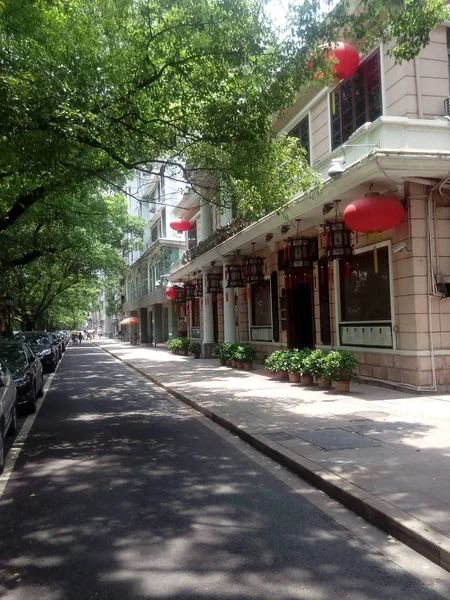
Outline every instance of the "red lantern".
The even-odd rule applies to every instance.
[[[351,76],[355,73],[358,68],[360,59],[359,54],[356,48],[350,44],[345,42],[339,42],[332,45],[329,51],[332,58],[337,61],[333,66],[332,70],[334,75],[341,80]]]
[[[362,198],[357,199],[350,203],[344,211],[343,218],[346,226],[355,231],[364,233],[379,232],[391,229],[397,226],[403,219],[405,211],[401,203],[394,197],[376,194],[372,193]]]
[[[176,292],[174,288],[174,286],[168,286],[165,291],[166,295],[169,299],[174,299],[176,296]]]
[[[190,221],[184,218],[178,218],[170,222],[170,227],[174,230],[178,232],[184,232],[189,230],[190,228]]]

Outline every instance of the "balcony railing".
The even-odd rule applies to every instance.
[[[181,261],[183,265],[184,265],[196,259],[238,233],[250,224],[250,222],[243,219],[235,219],[226,225],[215,230],[213,234],[206,239],[201,241],[193,247],[188,249],[183,255]]]

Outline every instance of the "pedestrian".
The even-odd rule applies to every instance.
[[[81,342],[83,338],[83,335],[81,331],[79,331],[78,335],[78,339],[80,346],[81,344]]]

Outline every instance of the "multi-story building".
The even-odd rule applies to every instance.
[[[172,272],[172,282],[203,278],[202,297],[186,303],[186,316],[190,329],[203,340],[206,354],[214,341],[248,341],[256,347],[260,360],[277,348],[290,347],[350,348],[358,355],[360,376],[368,381],[391,384],[424,391],[450,391],[450,180],[449,31],[443,24],[432,31],[430,43],[413,61],[396,65],[383,44],[362,58],[357,73],[331,87],[309,87],[274,125],[275,130],[297,136],[308,152],[309,163],[324,176],[320,192],[303,193],[294,198],[279,215],[275,212],[246,227],[238,221],[224,227],[231,215],[222,215],[211,205],[186,197],[182,202],[200,207],[199,214],[190,216],[193,232],[188,236],[192,247]],[[341,213],[349,203],[371,192],[393,196],[405,208],[404,219],[391,230],[369,234],[351,235],[354,255],[346,260],[327,260],[324,224],[334,221],[336,199]],[[254,253],[264,259],[265,279],[233,289],[227,286],[227,267]],[[312,266],[291,271],[286,268],[285,247],[301,228],[301,235],[311,238]],[[210,273],[219,275],[224,285],[215,293],[209,293]]]
[[[142,249],[131,251],[126,258],[128,265],[124,289],[125,301],[122,308],[124,315],[136,317],[140,323],[122,328],[126,340],[137,334],[142,343],[160,343],[166,341],[178,327],[175,309],[169,302],[165,294],[165,289],[171,264],[179,260],[181,250],[185,245],[181,235],[171,229],[169,225],[173,219],[175,209],[182,195],[182,190],[177,178],[166,177],[162,170],[159,176],[146,177],[141,173],[128,183],[126,188],[129,213],[140,216],[145,221],[145,230]]]

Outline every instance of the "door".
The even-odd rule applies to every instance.
[[[212,297],[213,303],[213,328],[214,342],[217,343],[219,339],[219,322],[218,318],[217,299],[217,295],[213,293]]]
[[[287,296],[288,312],[287,316],[288,340],[288,344],[289,348],[314,348],[314,311],[312,282],[307,282],[295,283],[290,290],[287,290]]]

